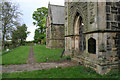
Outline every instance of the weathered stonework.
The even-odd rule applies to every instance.
[[[81,2],[77,1],[79,2],[67,2],[65,4],[65,54],[66,56],[70,55],[72,59],[73,60],[78,62],[88,67],[88,66],[92,68],[97,72],[100,74],[104,74],[108,73],[111,69],[115,68],[119,68],[118,65],[119,63],[120,65],[120,2]]]
[[[52,5],[49,4],[48,9],[47,23],[46,34],[46,48],[55,49],[59,49],[64,48],[64,6]],[[60,13],[61,11],[61,15]]]

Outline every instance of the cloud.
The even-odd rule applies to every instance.
[[[27,38],[26,41],[30,41],[34,40],[34,36],[35,32],[34,34],[36,28],[37,30],[37,27],[35,26],[29,26],[27,30],[27,31],[31,32],[30,33]],[[28,26],[28,25],[27,24],[27,26]]]

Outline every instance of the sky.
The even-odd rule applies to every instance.
[[[34,34],[36,28],[37,30],[37,27],[33,25],[33,21],[34,21],[32,18],[32,16],[33,12],[37,10],[37,8],[43,7],[47,7],[48,9],[48,4],[50,1],[50,4],[60,5],[64,5],[64,0],[16,0],[15,2],[19,4],[19,8],[22,13],[23,14],[21,18],[21,22],[26,24],[28,28],[27,30],[31,32],[28,36],[26,40],[29,41],[35,40],[34,39]]]

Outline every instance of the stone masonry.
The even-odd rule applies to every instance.
[[[84,65],[84,66],[93,68],[94,70],[100,74],[104,74],[108,73],[111,69],[118,69],[120,66],[119,67],[120,61],[120,2],[114,2],[114,0],[109,0],[112,2],[80,2],[80,0],[76,1],[78,2],[70,2],[69,1],[67,2],[65,2],[65,55],[67,56],[71,56],[72,60]]]
[[[47,21],[46,36],[46,48],[55,49],[59,49],[64,48],[64,6],[54,5],[49,4],[48,7],[48,12]]]

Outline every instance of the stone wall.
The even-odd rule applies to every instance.
[[[62,49],[63,48],[64,50],[64,25],[56,25],[52,24],[48,29],[47,27],[47,42],[46,40],[47,44],[46,42],[46,48],[55,49]]]
[[[120,32],[120,3],[116,2],[107,2],[106,5],[106,17],[107,15],[106,20],[107,18],[106,25],[107,23],[106,29],[109,30],[115,30],[113,31],[119,30]]]
[[[74,31],[73,30],[75,29],[73,29],[75,17],[76,16],[76,12],[78,12],[82,15],[80,16],[84,16],[84,18],[83,22],[86,28],[87,26],[87,3],[78,3],[75,2],[71,3],[65,3],[69,5],[69,6],[65,8],[65,12],[66,10],[65,15],[65,27],[66,33],[65,31],[65,36],[72,35],[74,35]]]
[[[118,64],[120,60],[120,32],[119,25],[120,21],[119,18],[120,14],[119,10],[120,6],[120,2],[118,3],[110,2],[112,3],[100,2],[99,3],[93,2],[76,2],[78,3],[72,2],[66,2],[65,5],[66,5],[65,8],[65,54],[66,56],[69,55],[71,56],[72,60],[76,61],[88,67],[88,66],[92,68],[97,72],[100,74],[105,74],[114,68],[118,68]],[[85,24],[81,26],[78,24],[77,28],[75,28],[76,22],[76,15],[82,17],[82,24]],[[82,50],[81,48],[82,46]],[[78,14],[79,12],[79,15]],[[83,39],[84,38],[86,39]]]
[[[51,28],[51,20],[49,14],[47,18],[47,22],[46,33],[46,48],[49,48],[50,46],[50,40]]]
[[[64,36],[65,33],[64,28],[64,6],[54,5],[49,4],[48,7],[48,12],[47,21],[46,36],[46,48],[55,49],[64,49],[64,43],[65,45]]]

